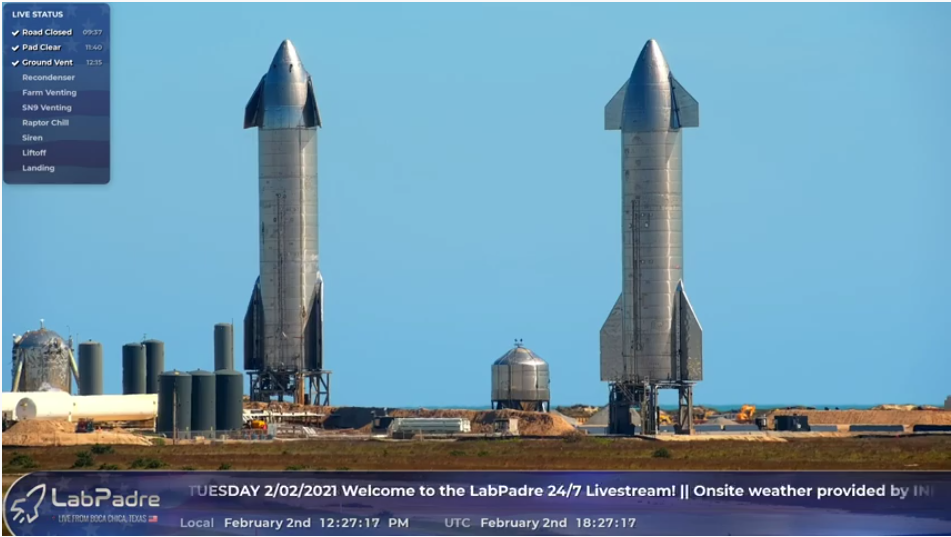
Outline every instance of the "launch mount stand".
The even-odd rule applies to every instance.
[[[262,371],[247,371],[250,379],[252,401],[267,402],[276,397],[278,401],[283,402],[286,397],[294,400],[299,404],[310,404],[320,406],[330,406],[330,376],[332,372],[328,370],[308,370],[302,371],[295,369],[267,369]]]
[[[679,418],[675,431],[678,434],[693,434],[693,405],[692,384],[680,384],[659,386],[651,383],[615,382],[611,384],[609,403],[609,434],[632,435],[636,434],[635,426],[632,419],[632,410],[636,412],[640,420],[641,435],[655,435],[659,432],[660,416],[658,397],[661,388],[677,388],[679,396],[678,412]]]

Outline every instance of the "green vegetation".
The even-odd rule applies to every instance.
[[[72,468],[78,469],[81,468],[86,468],[94,466],[95,462],[92,455],[89,451],[83,451],[78,453],[75,461],[73,464]]]
[[[37,468],[38,466],[31,456],[20,453],[11,458],[8,464],[10,468],[21,469],[30,469]]]
[[[159,469],[168,465],[164,462],[154,458],[138,458],[133,461],[130,466],[130,469]]]
[[[113,454],[115,449],[110,445],[95,444],[91,448],[91,452],[96,455],[100,455]]]
[[[671,458],[671,452],[666,448],[662,447],[654,451],[652,455],[653,458],[662,458],[667,459]]]

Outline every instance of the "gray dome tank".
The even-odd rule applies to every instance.
[[[13,352],[14,358],[12,375],[17,391],[35,392],[52,389],[70,393],[72,385],[72,371],[71,340],[65,340],[57,333],[44,327],[41,320],[41,327],[37,330],[27,332],[20,336],[14,336]],[[18,378],[17,371],[19,363],[23,364]]]
[[[494,409],[514,409],[532,411],[548,411],[550,402],[550,371],[547,362],[522,345],[521,340],[516,340],[516,346],[492,364],[492,403]]]

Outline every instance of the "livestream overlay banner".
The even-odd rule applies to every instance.
[[[111,54],[110,7],[104,3],[18,3],[3,4],[3,181],[9,184],[107,184],[110,179],[110,58]]]
[[[4,501],[4,520],[14,535],[493,535],[951,535],[951,472],[878,473],[874,472],[501,472],[52,472],[25,475],[12,485]]]

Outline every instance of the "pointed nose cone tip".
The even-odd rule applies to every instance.
[[[290,40],[284,40],[279,47],[271,64],[276,64],[301,63],[300,58],[293,44]]]
[[[657,41],[653,39],[649,39],[644,46],[641,51],[636,62],[631,75],[632,80],[643,82],[650,82],[667,76],[669,72],[669,67]]]

